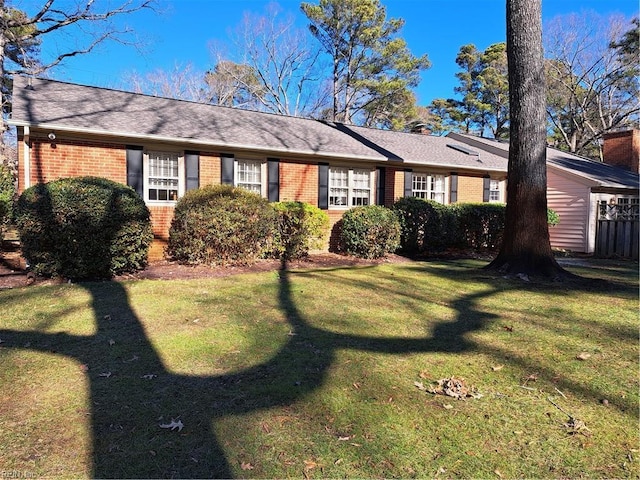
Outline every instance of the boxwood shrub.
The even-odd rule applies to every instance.
[[[329,218],[327,213],[317,207],[307,203],[294,201],[276,202],[271,204],[277,213],[277,228],[271,255],[285,260],[302,258],[308,255],[310,250],[323,248],[326,242],[329,231]]]
[[[460,203],[448,206],[452,211],[456,219],[457,232],[454,238],[456,239],[452,245],[463,248],[469,248],[477,250],[493,250],[499,248],[501,243],[505,225],[505,217],[506,205],[499,203]]]
[[[340,234],[340,245],[342,250],[349,254],[365,258],[381,258],[396,251],[400,244],[401,227],[399,219],[393,210],[381,206],[372,205],[368,206],[357,207],[347,211],[343,216]]]
[[[177,203],[170,228],[167,250],[169,257],[182,263],[215,265],[252,264],[266,252],[272,251],[277,219],[277,214],[267,200],[254,193],[227,185],[211,185],[201,188],[188,191]]]
[[[413,254],[419,254],[443,248],[450,244],[456,228],[455,217],[446,206],[431,200],[426,200],[414,197],[403,197],[394,203],[393,210],[397,213],[401,226],[401,249],[404,253]]]
[[[93,177],[76,177],[38,184],[25,190],[17,201],[15,217],[23,254],[31,269],[37,274],[48,276],[59,276],[75,280],[109,278],[117,274],[143,269],[147,263],[148,249],[153,238],[149,211],[144,202],[134,190],[129,187],[103,178]]]

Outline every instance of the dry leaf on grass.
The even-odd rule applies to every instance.
[[[440,394],[459,399],[464,399],[468,397],[476,398],[480,398],[483,396],[477,392],[476,388],[472,386],[468,386],[463,378],[450,377],[448,378],[438,380],[437,386],[427,389],[428,393]]]
[[[241,462],[241,469],[246,471],[247,470],[253,470],[254,468],[254,467],[251,463],[245,462]]]
[[[579,360],[583,361],[588,360],[591,356],[591,354],[587,352],[582,352],[576,356],[576,359]]]
[[[183,429],[184,425],[182,421],[180,420],[179,420],[172,419],[170,423],[168,424],[160,424],[159,427],[165,429],[169,429],[173,432],[176,428],[179,432]]]

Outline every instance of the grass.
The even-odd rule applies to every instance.
[[[30,287],[0,292],[3,319],[0,328],[0,471],[24,476],[121,478],[140,477],[233,477],[256,478],[312,477],[545,478],[637,478],[640,473],[638,462],[638,264],[592,260],[590,267],[572,267],[573,272],[599,280],[585,286],[517,283],[484,273],[475,261],[440,261],[371,267],[261,273],[209,280],[112,282]],[[483,397],[460,400],[419,390],[414,382],[430,386],[453,375],[479,390]],[[159,427],[173,419],[184,424],[182,431]],[[570,428],[570,416],[582,422],[587,428]]]

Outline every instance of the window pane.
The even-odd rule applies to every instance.
[[[262,162],[258,161],[244,160],[238,160],[236,166],[236,186],[246,189],[255,193],[261,194],[262,190],[261,174]]]
[[[148,152],[148,175],[147,179],[148,199],[161,201],[172,200],[177,200],[178,195],[179,177],[179,154],[171,152]]]

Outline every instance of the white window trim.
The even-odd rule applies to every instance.
[[[447,194],[449,182],[448,175],[438,173],[416,172],[412,172],[412,196],[425,199],[426,200],[432,200],[442,204],[447,204],[448,195]],[[414,178],[417,176],[421,176],[426,177],[426,190],[413,190],[414,182]],[[442,177],[442,190],[438,191],[431,188],[436,177]],[[434,198],[431,198],[437,194],[441,195],[442,202]],[[416,192],[424,193],[425,197],[416,195]]]
[[[178,159],[178,199],[182,197],[185,193],[186,177],[184,158],[184,152],[159,148],[149,148],[144,150],[143,159],[143,190],[145,203],[148,203],[154,205],[175,205],[178,200],[149,200],[149,191],[150,187],[149,182],[149,175],[150,171],[149,160],[149,153],[167,153],[177,155]]]
[[[267,197],[268,182],[267,181],[267,164],[266,160],[262,159],[241,157],[242,158],[234,158],[234,186],[239,188],[238,181],[238,172],[239,174],[238,162],[245,162],[258,163],[260,166],[260,195],[265,198]]]
[[[502,183],[500,180],[496,179],[490,179],[489,182],[489,203],[502,203],[502,189],[501,185]],[[496,199],[492,199],[491,196],[492,192],[497,192],[498,196],[498,198]],[[497,188],[491,188],[495,185],[497,185]]]
[[[359,171],[368,173],[369,177],[369,190],[368,205],[375,205],[376,184],[377,178],[375,169],[366,168],[350,167],[341,165],[329,166],[328,181],[328,208],[334,210],[347,210],[359,206],[351,204],[353,196],[354,184],[354,171]],[[331,189],[337,187],[332,187],[331,182],[331,174],[332,170],[347,170],[347,205],[331,205]]]

